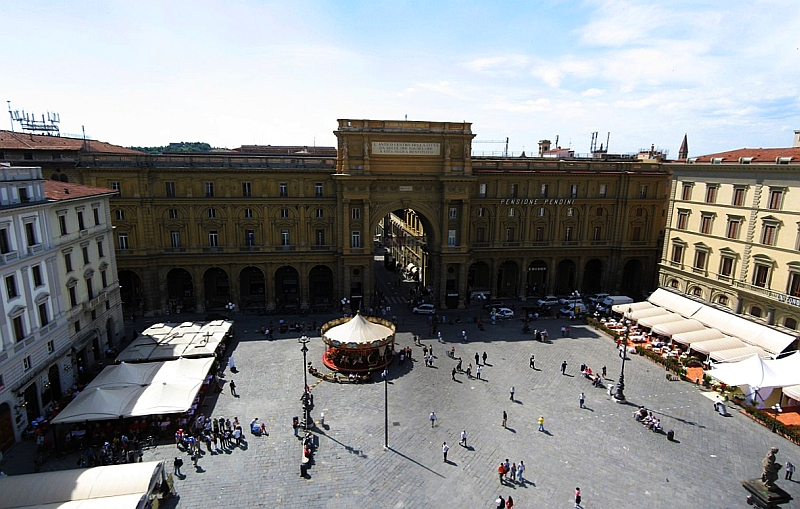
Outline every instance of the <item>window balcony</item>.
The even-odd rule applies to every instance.
[[[5,264],[9,263],[10,262],[19,258],[19,253],[16,251],[10,251],[10,252],[0,255],[0,263]]]
[[[733,280],[732,285],[733,287],[742,289],[753,294],[757,294],[778,302],[800,307],[800,297],[791,295],[773,290],[766,287],[762,287],[745,282]]]

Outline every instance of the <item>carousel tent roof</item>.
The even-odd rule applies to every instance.
[[[330,340],[338,341],[344,344],[349,343],[367,344],[390,337],[393,333],[391,328],[369,321],[358,313],[347,322],[337,326],[333,327],[325,332],[325,337]]]
[[[688,332],[679,333],[672,336],[674,342],[688,345],[702,341],[705,341],[724,338],[727,336],[717,329],[709,328],[710,329],[705,329]]]

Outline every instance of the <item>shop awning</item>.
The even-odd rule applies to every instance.
[[[699,353],[707,355],[713,352],[729,349],[738,348],[748,346],[739,339],[731,337],[699,342],[692,343],[690,349]]]
[[[716,351],[710,353],[710,358],[715,361],[720,362],[734,362],[742,360],[755,354],[764,359],[768,359],[772,356],[759,347],[747,345],[742,347]]]
[[[655,325],[651,328],[651,333],[671,338],[675,334],[702,330],[707,329],[701,322],[691,319],[686,319],[682,320]]]
[[[705,305],[681,294],[675,293],[664,288],[659,288],[649,296],[647,300],[654,304],[680,314],[686,317],[690,317]]]
[[[642,327],[650,328],[654,326],[659,324],[685,320],[680,314],[674,313],[668,313],[664,314],[640,319],[637,323]]]
[[[754,322],[744,317],[706,306],[692,317],[711,327],[718,329],[726,334],[737,337],[750,344],[757,346],[770,353],[776,355],[782,352],[795,341],[795,337],[791,334],[779,331],[760,323]]]
[[[222,320],[208,322],[186,322],[178,324],[161,323],[155,324],[147,329],[119,354],[116,360],[126,362],[135,362],[169,360],[185,357],[209,357],[214,355],[218,346],[230,332],[233,322]]]
[[[643,310],[656,308],[658,307],[647,301],[642,301],[640,302],[625,304],[619,304],[612,306],[612,312],[620,314],[624,314],[628,312],[628,310],[633,311],[633,312]]]
[[[652,308],[642,309],[632,312],[629,317],[627,313],[624,318],[628,318],[634,321],[637,321],[643,318],[665,315],[670,313],[669,311],[663,308],[653,306]]]
[[[717,329],[709,328],[705,328],[705,329],[675,334],[672,337],[672,341],[681,344],[690,345],[697,342],[725,338],[727,336]]]
[[[783,394],[790,398],[795,400],[800,401],[800,385],[795,385],[791,386],[783,387],[782,390]]]

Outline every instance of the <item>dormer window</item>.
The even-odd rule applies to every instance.
[[[777,157],[776,160],[776,164],[788,164],[791,162],[792,158],[793,157]]]
[[[743,157],[739,158],[739,163],[742,164],[749,164],[752,162],[753,158],[754,157]]]
[[[711,158],[711,164],[721,164],[723,159],[724,158],[718,157],[713,157],[715,158]]]

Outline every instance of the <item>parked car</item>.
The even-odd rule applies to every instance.
[[[514,311],[508,308],[502,307],[498,309],[497,308],[496,314],[497,315],[495,315],[497,319],[510,319],[514,318]]]
[[[495,299],[488,302],[488,303],[484,305],[484,309],[490,310],[494,308],[494,309],[498,309],[504,307],[505,307],[504,302],[505,301]]]
[[[572,297],[568,298],[563,298],[559,299],[559,304],[564,305],[573,305],[577,303],[583,303],[583,299],[578,297]]]
[[[601,303],[604,299],[610,295],[611,294],[605,293],[598,293],[589,297],[589,300],[596,305],[597,304]]]
[[[435,308],[433,304],[420,304],[411,310],[415,314],[421,314],[432,315],[436,313]]]
[[[597,311],[601,313],[611,313],[613,305],[627,304],[632,303],[633,299],[627,296],[615,295],[617,296],[609,296],[604,299],[597,307]]]
[[[573,311],[577,315],[581,315],[587,313],[587,307],[581,302],[577,303],[566,305],[559,309],[559,315],[566,316],[570,316]]]
[[[537,303],[540,307],[548,306],[550,307],[557,306],[559,303],[558,297],[553,295],[548,295],[543,298],[538,300]]]

